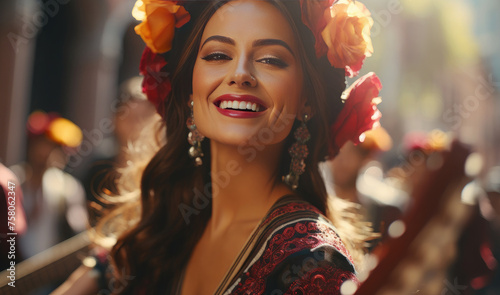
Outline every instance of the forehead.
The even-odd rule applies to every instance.
[[[263,0],[235,0],[227,3],[217,10],[207,24],[202,38],[205,39],[213,35],[221,35],[241,40],[246,39],[251,40],[272,38],[276,39],[280,39],[288,43],[290,46],[295,47],[297,42],[290,24],[280,10],[272,4]]]

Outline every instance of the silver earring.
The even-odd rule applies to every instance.
[[[303,118],[301,126],[295,130],[294,135],[296,141],[288,150],[291,157],[290,171],[288,175],[283,176],[283,181],[293,189],[297,189],[300,175],[304,174],[305,168],[305,163],[304,161],[308,155],[309,152],[306,144],[310,139],[310,134],[307,128],[306,124],[309,119],[309,115],[305,114]]]
[[[189,117],[186,123],[188,128],[190,131],[188,135],[188,141],[191,146],[189,152],[190,157],[195,159],[195,166],[199,166],[203,165],[202,158],[204,155],[201,147],[201,143],[205,138],[198,130],[194,120],[193,109],[194,103],[192,100],[190,103],[190,108],[191,112]]]

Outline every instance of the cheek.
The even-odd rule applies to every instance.
[[[196,62],[193,72],[193,80],[192,84],[193,94],[193,99],[199,96],[199,94],[203,93],[203,89],[206,89],[207,80],[204,71],[203,67],[199,66]]]
[[[193,70],[193,83],[192,81],[193,96],[203,96],[206,98],[217,88],[224,79],[224,74],[228,72],[224,67],[220,67],[214,68],[197,62]]]
[[[268,79],[273,80],[274,84],[280,87],[276,87],[276,91],[280,91],[283,97],[284,95],[288,101],[294,101],[302,96],[303,84],[303,75],[301,67],[295,64],[289,69],[279,75],[269,75]]]
[[[193,72],[193,82],[192,87],[193,91],[192,95],[192,99],[194,103],[193,111],[194,119],[199,131],[205,134],[203,128],[206,124],[209,119],[207,116],[207,98],[211,91],[211,81],[207,77],[205,68],[201,66],[196,63]]]
[[[302,81],[302,77],[297,75],[290,75],[281,79],[277,79],[272,77],[269,78],[271,82],[269,83],[270,87],[269,89],[273,92],[272,96],[276,98],[276,103],[281,106],[285,108],[288,113],[296,114],[301,104],[302,98],[303,89],[302,82],[297,81]]]
[[[193,114],[196,127],[200,133],[201,132],[204,136],[206,133],[203,127],[206,126],[206,122],[208,118],[205,117],[203,111],[201,111],[202,105],[201,107],[199,101],[197,101],[196,97],[193,96],[194,105],[193,108]]]

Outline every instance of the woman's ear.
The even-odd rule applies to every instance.
[[[305,120],[308,120],[314,115],[312,110],[311,106],[307,105],[305,105],[299,110],[298,115],[298,120],[303,121],[306,117],[307,115],[307,119]]]

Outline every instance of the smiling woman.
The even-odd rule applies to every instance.
[[[362,243],[369,233],[363,232],[354,218],[351,232],[342,231],[346,215],[337,207],[329,208],[329,199],[317,165],[328,156],[334,157],[346,140],[358,142],[361,133],[371,128],[379,118],[376,104],[380,83],[373,73],[355,84],[360,90],[348,88],[343,98],[355,101],[356,108],[343,107],[342,93],[345,89],[345,76],[356,75],[365,57],[371,53],[369,30],[372,21],[363,4],[349,0],[333,1],[238,0],[230,1],[174,1],[146,0],[137,2],[134,12],[143,22],[135,29],[148,44],[141,62],[141,71],[145,76],[143,88],[164,120],[166,143],[158,149],[145,169],[134,169],[142,176],[139,207],[129,200],[113,214],[103,220],[101,229],[141,210],[136,223],[118,229],[112,226],[114,235],[120,234],[110,253],[115,279],[127,283],[113,293],[139,294],[340,294],[341,286],[357,286],[355,258],[363,250]],[[331,42],[336,20],[349,25],[337,35],[350,43]],[[123,183],[123,193],[130,190],[130,184]],[[350,93],[358,98],[347,98]]]
[[[211,147],[220,144],[237,146],[256,136],[261,129],[276,130],[275,124],[282,122],[287,115],[303,117],[298,112],[299,108],[303,110],[306,101],[303,91],[303,75],[297,40],[290,25],[283,14],[273,4],[263,1],[238,1],[228,3],[217,10],[206,26],[202,35],[202,44],[198,53],[193,72],[193,91],[194,113],[199,131],[211,140]],[[272,140],[266,145],[281,144],[292,128],[293,120],[288,120],[288,125],[279,132],[275,132]],[[283,148],[279,148],[271,158],[279,159]],[[255,103],[255,112],[246,112],[247,107],[252,109]],[[261,154],[267,153],[268,149],[264,149]]]

